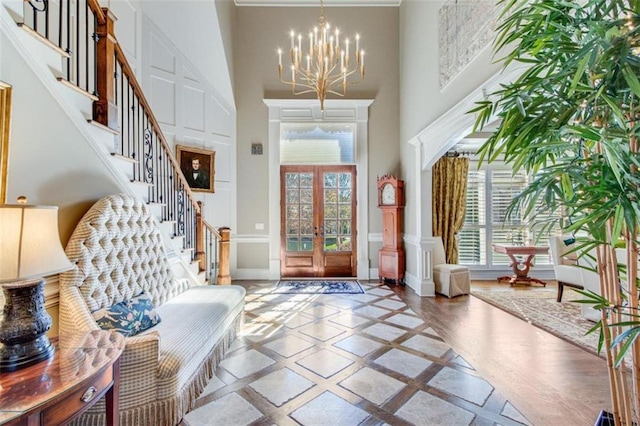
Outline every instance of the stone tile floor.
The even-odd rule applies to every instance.
[[[270,294],[276,283],[247,283],[245,327],[219,366],[214,377],[180,426],[231,425],[319,425],[337,426],[368,425],[519,425],[530,423],[463,359],[386,286],[372,282],[362,284],[366,295],[349,295]]]

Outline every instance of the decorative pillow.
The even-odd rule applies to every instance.
[[[140,322],[139,327],[135,333],[138,333],[154,326],[162,320],[155,310],[151,300],[148,295],[143,292],[133,298],[129,303],[129,307],[136,315]]]
[[[132,336],[157,324],[162,320],[156,312],[149,297],[143,292],[132,299],[115,304],[109,307],[98,310],[92,313],[93,317],[100,328],[105,329],[114,329],[125,336]]]

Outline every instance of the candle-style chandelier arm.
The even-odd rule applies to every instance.
[[[323,5],[321,1],[321,12],[318,26],[314,27],[306,38],[301,34],[290,33],[291,45],[290,49],[290,79],[286,77],[289,73],[284,71],[282,60],[283,53],[282,49],[278,49],[278,73],[280,82],[291,85],[293,95],[298,95],[315,92],[320,102],[322,111],[324,108],[324,100],[327,94],[345,96],[348,86],[361,83],[365,77],[364,50],[360,50],[360,39],[357,33],[355,38],[354,61],[351,56],[352,51],[350,39],[344,39],[341,46],[340,32],[338,28],[332,34],[330,24],[324,20]],[[309,49],[303,52],[303,39],[305,39],[304,44]]]

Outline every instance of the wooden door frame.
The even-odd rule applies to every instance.
[[[268,151],[269,173],[269,200],[275,200],[269,203],[269,233],[268,237],[269,255],[269,268],[265,279],[275,280],[280,279],[281,230],[280,225],[280,128],[282,122],[295,122],[300,123],[321,121],[328,117],[330,122],[350,122],[356,124],[356,143],[355,162],[357,175],[356,188],[358,188],[356,201],[357,239],[357,278],[362,279],[377,278],[377,272],[371,273],[369,266],[369,207],[368,134],[369,106],[373,103],[373,99],[326,99],[324,112],[320,111],[318,99],[265,99],[264,103],[268,106],[269,122],[269,138]]]
[[[289,277],[325,278],[334,277],[353,277],[357,276],[358,252],[357,238],[358,234],[357,215],[357,167],[352,164],[312,164],[307,165],[280,165],[280,183],[281,195],[280,200],[281,224],[281,256],[281,275]],[[313,221],[315,234],[313,238],[311,257],[308,251],[287,252],[287,232],[285,228],[287,223],[286,212],[286,173],[310,173],[314,174],[313,185],[313,204],[314,208]],[[352,190],[351,201],[351,251],[325,251],[325,235],[319,238],[318,231],[322,232],[325,221],[325,189],[324,181],[325,173],[349,173],[352,177],[350,189]],[[312,259],[312,269],[301,263],[298,267],[290,266],[289,273],[285,274],[284,269],[285,258],[295,260],[304,260]],[[350,260],[349,273],[340,273],[347,267],[335,263],[325,268],[326,260],[343,260],[348,256]],[[336,227],[339,228],[339,216],[336,216]],[[291,256],[287,257],[288,252]]]

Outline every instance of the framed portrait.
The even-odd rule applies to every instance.
[[[8,158],[9,152],[10,121],[11,113],[11,86],[0,81],[0,204],[6,203],[7,191]]]
[[[176,157],[182,171],[192,191],[201,192],[207,192],[214,193],[215,157],[215,151],[206,150],[183,145],[176,145]]]

